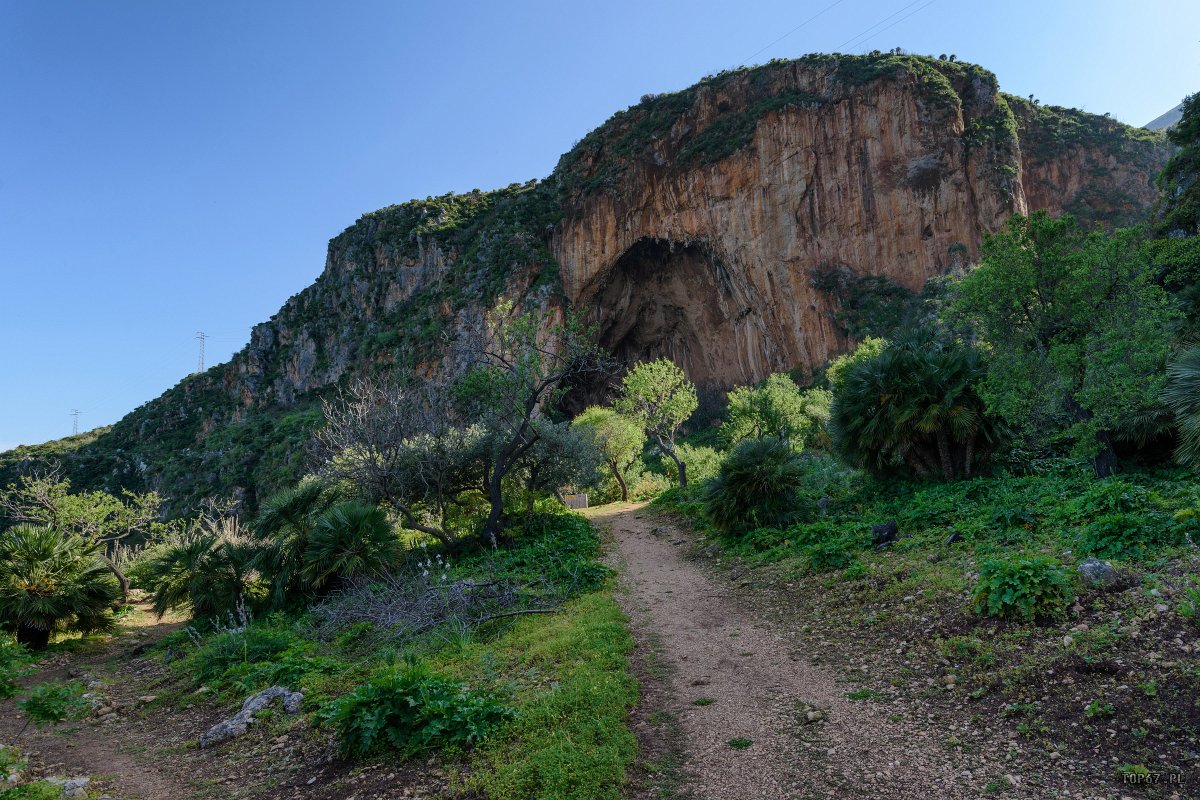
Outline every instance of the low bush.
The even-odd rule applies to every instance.
[[[1041,618],[1052,618],[1061,615],[1074,595],[1072,584],[1060,564],[1050,556],[1018,555],[1010,558],[1001,558],[985,561],[981,566],[979,579],[974,592],[973,601],[977,612],[990,616],[1006,617],[1029,621]]]
[[[0,640],[0,699],[6,699],[19,693],[23,689],[18,680],[34,672],[31,665],[32,659],[23,646],[5,638]]]
[[[318,713],[318,723],[335,729],[342,754],[351,757],[361,757],[385,747],[398,751],[402,757],[435,747],[472,745],[480,741],[496,727],[514,714],[492,694],[473,689],[431,672],[425,665],[410,663],[402,667],[386,668],[350,694],[330,703]]]
[[[258,625],[250,625],[237,629],[219,632],[199,648],[189,660],[188,664],[196,685],[224,680],[239,666],[244,670],[245,666],[265,662],[272,662],[292,644],[294,637],[289,631]]]
[[[747,440],[739,444],[723,463],[717,477],[711,481],[705,494],[705,510],[716,528],[727,535],[738,536],[756,528],[769,527],[784,527],[797,516],[796,491],[802,485],[805,474],[803,463],[788,444],[778,438]]]
[[[856,553],[865,544],[860,537],[850,536],[843,536],[837,538],[827,539],[808,546],[804,550],[810,569],[817,572],[827,572],[848,568],[856,559]]]
[[[1079,535],[1079,550],[1081,554],[1105,558],[1127,559],[1144,557],[1154,550],[1179,543],[1176,532],[1169,524],[1149,513],[1116,512],[1102,515],[1085,526]]]
[[[643,472],[639,478],[629,487],[630,500],[639,501],[652,500],[672,488],[672,482],[668,477],[650,472]]]
[[[716,449],[701,445],[694,445],[686,443],[678,443],[676,447],[676,454],[685,464],[689,482],[700,483],[716,476],[721,468],[722,456]],[[678,484],[678,472],[675,462],[669,458],[663,457],[662,462],[664,471],[674,484]]]

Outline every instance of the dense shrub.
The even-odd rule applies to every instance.
[[[189,664],[195,683],[200,684],[217,681],[223,678],[227,672],[239,666],[272,661],[293,643],[294,636],[288,631],[261,625],[247,625],[236,629],[220,631],[210,638],[191,656]]]
[[[84,695],[86,690],[83,684],[77,681],[69,681],[64,683],[41,683],[31,689],[28,696],[18,702],[18,706],[26,713],[28,720],[40,725],[55,724],[74,719],[79,719],[86,715],[90,708],[88,700]]]
[[[850,535],[821,540],[804,548],[804,553],[808,561],[809,566],[813,571],[824,572],[846,568],[856,560],[856,551],[862,548],[864,542],[861,537]]]
[[[1079,550],[1081,554],[1105,558],[1140,558],[1157,549],[1178,544],[1177,530],[1167,521],[1152,513],[1115,512],[1099,516],[1084,527],[1079,536]]]
[[[788,375],[780,373],[771,376],[756,386],[737,387],[728,394],[728,420],[722,425],[722,433],[730,444],[753,438],[778,437],[788,442],[798,451],[802,449],[810,437],[822,430],[828,418],[827,392],[819,389],[804,393]]]
[[[888,344],[877,355],[853,363],[841,374],[832,405],[830,425],[834,449],[847,463],[879,475],[908,475],[923,479],[969,477],[993,451],[999,439],[998,423],[988,416],[975,387],[986,374],[979,353],[973,348],[923,335]]]
[[[694,445],[686,443],[681,443],[676,446],[676,453],[685,464],[689,481],[700,483],[716,476],[719,472],[722,461],[722,454],[714,448],[701,445]],[[678,471],[674,462],[669,459],[663,459],[662,466],[669,478],[675,483],[679,482]]]
[[[259,547],[244,535],[234,519],[206,521],[199,525],[175,532],[162,542],[146,549],[129,570],[135,584],[153,593],[152,608],[160,616],[172,609],[188,607],[197,619],[227,613],[243,602],[255,602],[266,594],[257,570]]]
[[[723,463],[717,476],[709,485],[705,493],[705,511],[717,529],[728,535],[740,535],[756,528],[785,526],[796,517],[795,499],[796,491],[803,482],[805,472],[801,460],[788,444],[778,438],[747,440],[739,444]]]
[[[17,641],[35,649],[45,648],[52,633],[62,631],[92,632],[110,630],[114,624],[113,610],[121,595],[119,584],[101,554],[100,545],[48,526],[21,524],[0,533],[0,630],[16,634]]]
[[[431,672],[426,666],[410,663],[403,667],[386,668],[348,695],[330,703],[317,714],[319,723],[335,729],[343,756],[361,757],[385,747],[398,750],[402,758],[433,747],[474,744],[515,713],[491,694],[471,688]]]
[[[985,561],[980,568],[980,576],[974,592],[973,601],[977,611],[989,616],[1009,617],[1027,621],[1058,616],[1063,613],[1074,594],[1070,580],[1059,563],[1051,557],[1034,555],[1017,555],[1010,558],[1001,558]]]

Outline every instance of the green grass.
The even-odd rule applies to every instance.
[[[304,614],[276,614],[255,621],[246,632],[205,633],[198,651],[183,630],[163,642],[188,654],[170,666],[183,685],[159,691],[160,701],[179,706],[195,702],[194,690],[203,683],[211,692],[205,699],[234,707],[250,692],[279,683],[305,692],[305,711],[319,712],[407,656],[441,677],[493,695],[514,712],[469,753],[457,746],[441,748],[449,772],[462,765],[464,788],[495,800],[535,798],[619,799],[638,748],[626,719],[638,697],[638,685],[630,673],[628,655],[633,646],[625,616],[613,599],[607,568],[597,562],[600,537],[586,520],[574,514],[532,516],[508,547],[457,557],[451,570],[452,579],[506,574],[530,585],[542,581],[576,593],[557,613],[527,615],[464,632],[438,629],[403,642],[382,645],[369,637],[369,623],[354,624],[322,642]],[[399,755],[391,751],[371,757],[394,759]]]
[[[493,658],[500,669],[511,674],[539,675],[539,683],[517,692],[518,719],[479,751],[468,785],[494,800],[531,798],[560,799],[620,798],[627,770],[637,753],[636,740],[624,721],[637,698],[637,682],[629,675],[627,656],[633,645],[623,613],[607,593],[592,593],[573,602],[562,614],[549,618],[525,620],[497,642],[469,651],[468,659]]]

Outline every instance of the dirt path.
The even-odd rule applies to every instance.
[[[621,563],[624,601],[638,639],[652,638],[671,674],[673,708],[665,709],[679,717],[691,786],[680,787],[705,800],[803,798],[970,798],[976,794],[959,775],[942,742],[930,740],[933,735],[887,719],[886,714],[868,704],[850,701],[832,673],[808,663],[811,654],[790,647],[787,632],[773,629],[740,606],[731,588],[708,577],[686,554],[688,541],[677,529],[634,505],[594,510],[590,517],[602,528],[610,529]],[[729,744],[736,738],[753,742],[743,750]]]
[[[89,796],[151,800],[190,797],[194,790],[173,765],[149,756],[150,743],[161,744],[164,734],[155,730],[157,713],[137,698],[149,675],[158,672],[153,661],[138,658],[132,654],[178,628],[181,623],[154,621],[145,607],[140,609],[138,626],[123,625],[123,635],[73,653],[65,652],[51,656],[29,680],[30,684],[76,679],[89,684],[116,713],[111,721],[99,721],[93,717],[48,728],[28,727],[17,742],[35,774],[47,776],[91,776],[95,785],[89,788]],[[24,716],[16,707],[15,698],[0,703],[0,742],[9,743],[24,725]]]

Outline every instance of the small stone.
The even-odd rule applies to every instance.
[[[152,703],[157,700],[157,695],[145,695],[137,698],[140,703],[147,704]]]
[[[315,783],[317,779],[315,775],[307,781],[307,785],[311,785]]]
[[[808,723],[812,723],[820,721],[824,719],[824,713],[818,710],[811,710],[806,713],[805,718]]]
[[[1083,582],[1088,588],[1103,588],[1111,586],[1117,582],[1119,578],[1117,572],[1110,563],[1091,557],[1078,564],[1077,569]]]

